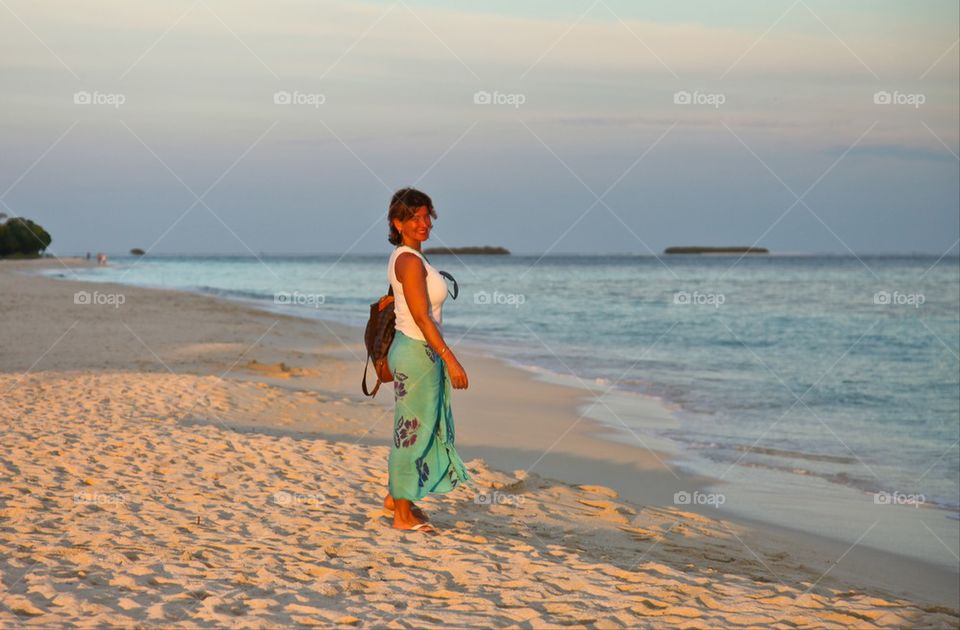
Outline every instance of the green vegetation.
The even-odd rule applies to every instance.
[[[689,246],[675,246],[664,249],[664,254],[766,254],[770,253],[768,248],[739,246],[721,247]]]
[[[17,217],[8,219],[6,214],[0,213],[0,258],[9,257],[38,257],[47,249],[52,241],[51,236],[39,225],[28,219]]]
[[[475,255],[508,255],[511,253],[503,247],[479,246],[467,246],[465,247],[443,248],[429,248],[422,252],[426,255],[466,254]]]

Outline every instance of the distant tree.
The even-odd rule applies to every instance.
[[[45,251],[53,240],[47,231],[39,225],[28,219],[20,217],[15,217],[0,224],[0,257],[13,256],[36,256]]]
[[[428,248],[421,253],[428,254],[444,255],[461,254],[490,255],[508,255],[511,253],[505,248],[497,246],[465,246],[461,247],[444,247]]]

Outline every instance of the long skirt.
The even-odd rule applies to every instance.
[[[446,364],[426,342],[412,338],[397,330],[388,355],[388,365],[394,378],[395,407],[393,441],[388,463],[390,495],[395,499],[419,500],[431,492],[441,493],[448,492],[463,482],[474,485],[454,445],[454,422],[451,405],[451,384]]]

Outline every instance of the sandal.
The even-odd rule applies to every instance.
[[[422,522],[410,528],[409,527],[410,531],[420,531],[431,534],[435,535],[439,535],[440,531],[435,527],[431,524],[426,522]]]

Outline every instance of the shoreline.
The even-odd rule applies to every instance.
[[[654,412],[657,422],[644,424],[640,429],[662,430],[665,423],[670,423],[673,430],[681,427],[679,421],[669,420],[665,416],[685,415],[684,410],[668,400],[653,394],[618,387],[599,405],[595,405],[590,417],[602,425],[610,440],[629,443],[640,440],[633,430],[639,427],[629,427],[609,408],[621,398],[630,402],[620,409],[639,405],[648,409],[651,405],[663,408],[663,413]],[[243,292],[217,291],[211,287],[175,289],[197,295],[242,305],[265,312],[296,317],[310,321],[321,321],[346,327],[348,338],[362,338],[363,323],[341,317],[318,317],[319,311],[312,309],[301,309],[272,305],[260,298],[254,298]],[[476,341],[468,339],[460,341],[463,348],[518,368],[536,378],[591,392],[604,389],[604,385],[589,378],[562,373],[540,366],[520,363],[505,355],[509,348],[496,346],[492,352],[484,344],[489,340]],[[710,471],[721,463],[699,458],[698,454],[686,444],[649,432],[643,434],[644,442],[655,442],[655,450],[681,459],[694,476],[710,478],[723,477],[728,471]],[[837,476],[814,474],[804,477],[818,484],[821,480],[829,482],[824,486],[834,501],[843,496],[852,503],[885,489],[864,481],[846,483]],[[952,520],[960,519],[956,503],[945,498],[926,495],[922,509],[932,508],[945,511]],[[774,477],[788,471],[788,467],[754,464],[759,474]],[[932,545],[927,551],[927,562],[938,563],[942,548]],[[796,526],[796,519],[805,517],[801,509],[790,517],[771,524]],[[737,513],[742,516],[763,522],[763,517],[746,510]],[[167,286],[134,284],[125,286],[169,290]],[[56,269],[52,277],[69,278],[62,270]],[[806,532],[818,533],[813,523],[806,523]],[[938,532],[952,537],[959,532]],[[849,543],[857,538],[857,534],[849,534]],[[811,454],[799,452],[794,454],[802,458]],[[115,283],[98,281],[98,285]],[[800,474],[808,475],[810,471],[801,471]],[[621,430],[614,418],[623,425]],[[602,407],[610,410],[602,413]]]
[[[547,381],[500,360],[465,350],[471,371],[484,376],[471,378],[471,389],[456,392],[457,443],[466,461],[481,457],[490,469],[514,470],[516,478],[554,479],[575,485],[586,484],[610,487],[631,504],[676,510],[671,498],[678,487],[691,492],[710,486],[712,479],[667,469],[663,463],[670,455],[619,443],[602,436],[611,429],[592,418],[578,416],[590,393]],[[256,434],[276,433],[288,436],[318,436],[336,442],[375,447],[389,444],[381,421],[393,411],[389,385],[371,402],[359,394],[360,369],[356,354],[362,350],[362,331],[337,323],[316,320],[261,311],[227,299],[170,290],[86,282],[86,288],[117,287],[156,311],[165,301],[198,310],[223,324],[241,321],[250,329],[253,321],[282,320],[285,326],[270,327],[271,346],[258,346],[255,353],[241,356],[229,378],[248,384],[264,383],[300,396],[307,392],[324,395],[330,403],[366,421],[377,420],[365,429],[335,419],[324,426],[286,416],[282,425],[227,417],[219,420],[224,426]],[[827,571],[824,581],[842,580],[910,596],[916,600],[956,608],[956,576],[920,561],[862,546],[847,550],[848,545],[811,534],[804,534],[695,506],[683,506],[690,513],[727,520],[749,528],[751,542],[755,536],[800,556],[815,576]],[[193,332],[188,352],[168,351],[147,332],[138,333],[140,348],[159,348],[156,358],[164,357],[163,374],[214,373],[213,366],[231,368],[224,351],[244,350],[233,337],[225,342],[216,325]],[[58,372],[88,371],[95,363],[97,371],[157,368],[152,349],[133,365],[120,348],[105,348],[95,359],[71,352],[65,344],[58,349]],[[3,372],[30,370],[38,352],[14,352],[14,359],[4,363]],[[319,355],[341,364],[347,372],[321,374],[311,366]],[[45,288],[65,308],[63,297],[73,293],[70,286],[48,277],[38,281],[59,284],[61,289]],[[17,267],[36,267],[36,263],[0,262],[0,276]],[[504,419],[508,413],[525,418],[523,424]],[[557,437],[558,427],[571,427]],[[246,361],[256,354],[256,364]],[[184,361],[165,359],[180,356]],[[653,414],[669,410],[649,410]]]
[[[630,435],[641,441],[635,432],[616,427],[580,410],[594,405],[592,391],[606,389],[573,376],[555,374],[541,368],[541,374],[484,351],[476,342],[464,341],[460,356],[467,356],[488,378],[482,391],[475,385],[466,391],[456,391],[455,415],[472,419],[457,424],[457,446],[486,460],[493,468],[508,470],[536,468],[542,475],[572,484],[595,483],[615,489],[624,498],[641,505],[674,506],[673,496],[676,491],[701,492],[713,488],[730,488],[730,483],[673,465],[671,459],[683,453],[630,444]],[[876,576],[880,569],[898,564],[912,579],[875,580],[877,586],[895,589],[904,582],[912,586],[902,592],[940,604],[959,603],[954,595],[960,587],[960,574],[923,559],[867,545],[849,547],[854,542],[760,518],[750,513],[708,506],[684,505],[684,509],[709,517],[720,516],[776,534],[786,533],[803,538],[808,547],[843,557],[850,569],[849,577]],[[252,300],[175,289],[97,282],[90,285],[176,292],[311,324],[319,322],[341,341],[357,343],[353,355],[346,350],[335,354],[345,361],[364,353],[361,328],[348,323],[305,316],[263,306]],[[647,394],[615,391],[612,397],[626,396],[641,403],[643,422],[659,425],[676,422],[666,402]],[[511,433],[506,438],[477,429],[489,423],[497,424],[497,414],[524,413],[538,421],[526,427],[510,426]],[[517,381],[528,381],[522,397],[507,404],[500,395]],[[386,383],[371,403],[383,405],[392,412],[391,387]],[[552,436],[558,425],[571,432],[555,442]],[[516,444],[538,444],[537,448],[517,449]],[[642,476],[643,485],[639,487],[628,482]],[[496,382],[490,377],[504,372],[508,375]],[[917,579],[927,573],[937,577],[929,580]],[[832,566],[828,558],[823,557],[823,566]],[[548,457],[540,458],[545,449],[550,449]],[[346,436],[324,435],[332,440]],[[938,514],[948,510],[933,508]],[[83,266],[96,266],[81,260]]]
[[[560,400],[566,390],[579,391],[579,398],[568,399],[552,411],[553,415],[563,414],[561,409],[576,406],[578,418],[570,417],[563,426],[582,424],[585,430],[576,435],[596,438],[609,448],[616,444],[638,450],[645,461],[631,473],[655,475],[654,487],[659,489],[672,480],[674,490],[692,493],[707,488],[726,489],[727,502],[718,509],[726,517],[803,533],[835,543],[859,543],[863,533],[875,522],[893,526],[901,534],[885,536],[883,545],[862,542],[877,551],[937,567],[950,575],[957,574],[956,566],[932,537],[925,546],[918,546],[910,530],[926,531],[934,523],[933,537],[949,540],[956,536],[956,526],[924,518],[908,506],[872,506],[873,493],[816,477],[796,478],[782,470],[753,468],[748,471],[733,468],[735,473],[749,477],[746,487],[731,486],[731,480],[721,479],[731,470],[710,472],[716,465],[697,458],[696,453],[685,449],[684,445],[641,430],[680,427],[674,413],[680,411],[669,402],[652,395],[617,389],[594,401],[594,393],[606,390],[606,386],[569,374],[560,374],[541,367],[519,364],[486,348],[482,342],[466,339],[459,342],[463,352],[493,360],[490,370],[502,365],[519,370],[517,376],[557,385],[563,389],[546,391],[540,398]],[[263,312],[341,327],[341,336],[349,340],[362,339],[363,326],[340,319],[326,319],[238,295],[222,295],[198,289],[184,292],[231,304],[237,304]],[[840,530],[832,523],[825,525],[810,507],[814,501],[827,501],[849,517],[854,511],[844,505],[857,505],[862,517],[847,521]],[[618,490],[639,502],[671,503],[672,492],[637,493],[617,482]],[[921,508],[921,513],[937,518],[955,518],[956,511],[952,507],[933,504],[929,502]],[[484,407],[471,393],[466,396],[466,404],[484,417]],[[601,446],[592,443],[582,454],[595,461]],[[688,506],[707,515],[716,513],[714,506]],[[518,453],[511,459],[499,459],[506,465],[531,457]],[[605,478],[616,480],[624,476],[615,469],[606,471]],[[778,482],[788,489],[780,492],[791,496],[784,498],[775,496]],[[555,427],[543,424],[537,430],[545,434]],[[492,446],[478,439],[475,444],[482,448]],[[579,470],[590,473],[593,467],[580,465]],[[617,460],[624,464],[632,461],[628,455]],[[564,479],[572,483],[577,480],[568,474]],[[150,289],[171,290],[164,287],[140,287]],[[536,436],[523,435],[527,443]],[[500,388],[489,388],[492,396]],[[132,286],[98,282],[112,286]],[[731,491],[736,501],[729,501]]]

